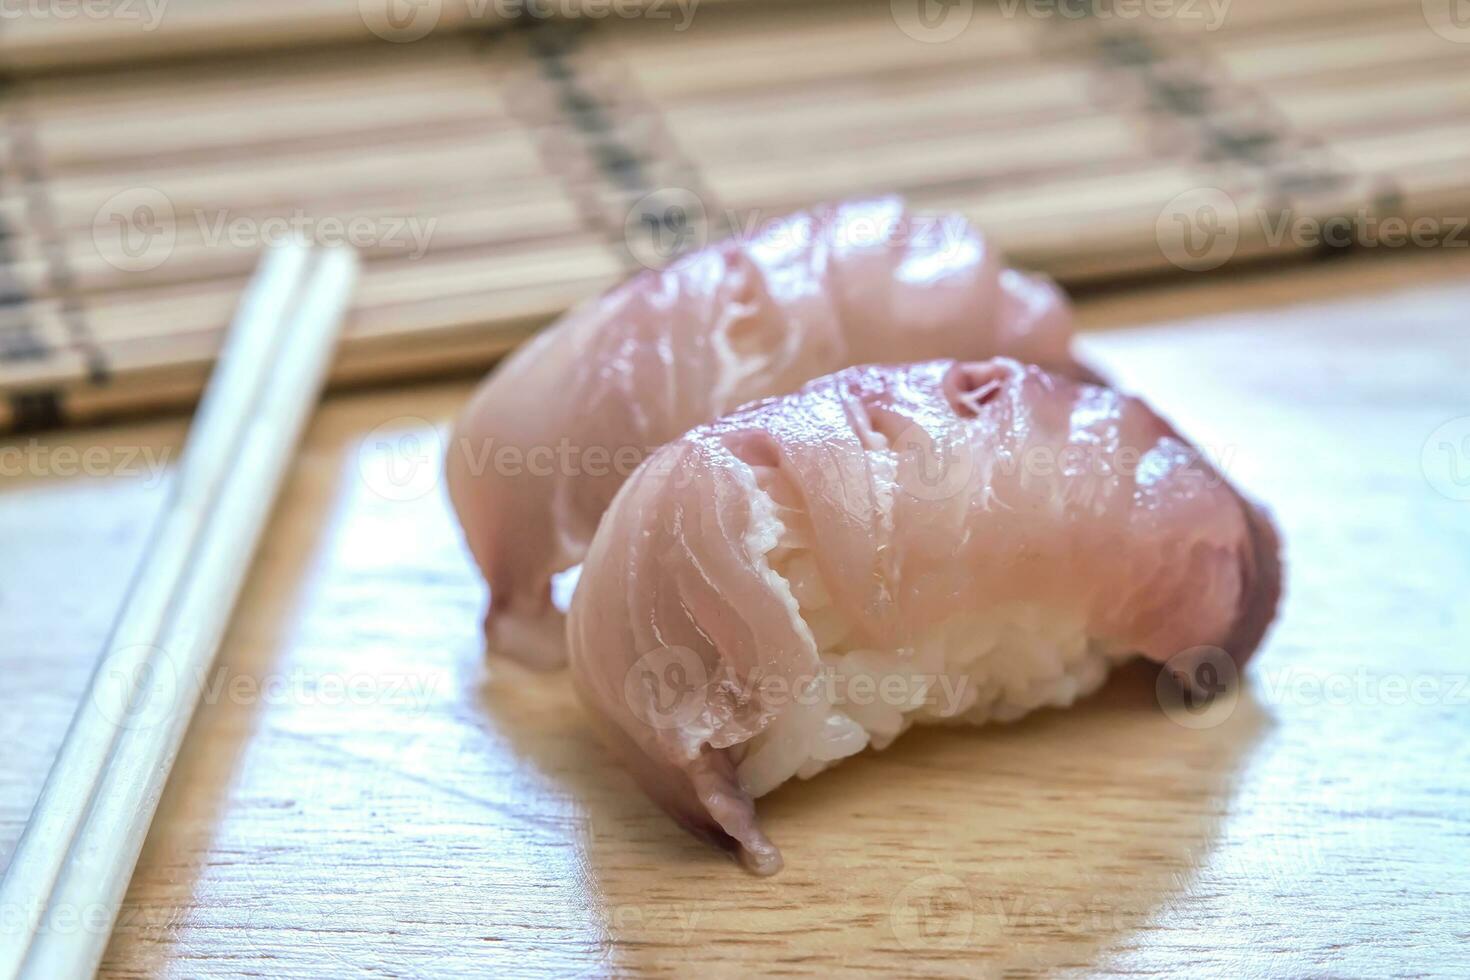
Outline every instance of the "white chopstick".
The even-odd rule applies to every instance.
[[[269,254],[247,290],[193,424],[168,503],[104,651],[92,683],[73,722],[0,887],[0,907],[10,924],[25,921],[24,942],[0,944],[0,978],[15,976],[32,938],[30,932],[44,928],[45,902],[53,887],[120,729],[117,721],[126,717],[150,650],[157,641],[173,594],[186,569],[212,500],[230,468],[230,457],[249,414],[241,408],[262,385],[281,338],[286,306],[299,286],[309,252],[295,246]]]
[[[246,294],[192,427],[171,497],[99,667],[73,722],[0,888],[0,921],[21,925],[19,936],[0,935],[0,977],[75,977],[96,972],[170,769],[177,755],[261,532],[325,377],[356,277],[356,257],[351,251],[290,246],[269,252]]]

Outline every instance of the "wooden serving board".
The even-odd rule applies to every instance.
[[[894,2],[814,2],[796,7],[743,4],[693,8],[692,19],[521,19],[508,30],[430,36],[414,43],[341,45],[71,74],[10,77],[0,104],[0,228],[6,248],[0,291],[0,428],[36,428],[190,403],[201,388],[234,301],[261,245],[294,230],[363,247],[370,261],[335,377],[340,381],[481,368],[579,299],[700,243],[822,199],[901,191],[920,209],[961,210],[1021,263],[1076,284],[1322,250],[1281,222],[1347,220],[1363,249],[1383,218],[1429,220],[1442,246],[1470,245],[1470,47],[1437,32],[1418,0],[1234,0],[1215,24],[1197,3],[1164,20],[1100,14],[1039,17],[1017,2],[952,5],[966,20],[943,41]]]
[[[1149,398],[1276,511],[1286,544],[1286,604],[1231,710],[1188,728],[1159,710],[1150,671],[1125,671],[1085,703],[1004,727],[922,730],[762,800],[762,815],[788,860],[781,876],[757,879],[684,833],[642,795],[597,742],[565,676],[482,662],[479,620],[484,594],[435,478],[437,442],[469,392],[465,382],[342,395],[326,401],[305,443],[164,797],[103,968],[103,977],[401,977],[1099,976],[1350,977],[1467,975],[1470,910],[1470,718],[1465,639],[1470,633],[1470,502],[1459,498],[1470,463],[1439,448],[1466,430],[1466,262],[1434,255],[1436,288],[1405,289],[1414,260],[1351,261],[1103,297],[1081,304],[1084,323],[1136,323],[1178,308],[1232,313],[1085,336],[1085,353]],[[145,463],[178,453],[185,421],[165,418],[101,431],[39,434],[27,460],[99,449],[115,476],[0,480],[0,675],[8,682],[0,729],[0,866],[14,846],[169,487]],[[1373,297],[1363,283],[1391,266],[1393,289]],[[1259,310],[1300,296],[1337,297],[1332,303]],[[383,481],[418,464],[421,480]]]

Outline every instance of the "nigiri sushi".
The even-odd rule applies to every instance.
[[[618,493],[590,545],[570,612],[568,640],[574,683],[605,737],[648,794],[689,830],[735,852],[754,872],[773,873],[782,859],[759,825],[754,800],[794,777],[808,777],[866,748],[883,749],[914,723],[1005,721],[1045,706],[1064,706],[1099,687],[1112,666],[1139,655],[1158,662],[1210,645],[1242,664],[1262,640],[1281,590],[1277,536],[1267,515],[1240,495],[1165,422],[1138,399],[1006,359],[850,368],[691,430],[652,455]]]
[[[450,493],[468,544],[491,589],[486,625],[488,647],[542,668],[565,664],[564,619],[553,599],[553,583],[580,563],[601,516],[621,484],[650,450],[753,399],[789,392],[810,379],[853,364],[947,356],[974,359],[1004,354],[1060,370],[1077,370],[1070,353],[1071,317],[1065,298],[1051,282],[1006,269],[981,236],[957,216],[918,217],[890,197],[797,214],[679,259],[664,270],[646,272],[572,313],[514,354],[487,379],[461,415],[448,448],[446,467]]]

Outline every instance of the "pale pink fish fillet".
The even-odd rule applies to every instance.
[[[1080,371],[1070,358],[1071,314],[1064,297],[1052,283],[1004,268],[984,239],[958,216],[915,217],[896,198],[879,198],[796,214],[639,276],[576,310],[507,359],[483,384],[460,417],[447,451],[449,490],[472,552],[491,588],[486,632],[490,648],[545,668],[565,663],[563,617],[550,600],[553,577],[579,563],[605,509],[624,480],[650,450],[751,400],[794,390],[810,379],[853,364],[949,356],[974,359],[1004,354],[1061,370]]]
[[[1157,415],[1136,398],[1005,359],[982,362],[934,361],[905,366],[852,368],[812,382],[797,394],[761,401],[689,432],[653,455],[618,494],[589,549],[570,614],[568,637],[574,681],[604,735],[650,796],[692,832],[735,851],[751,869],[768,874],[780,868],[780,854],[758,826],[752,793],[737,773],[758,734],[780,721],[790,702],[773,704],[753,678],[793,684],[821,669],[816,644],[774,563],[793,544],[815,558],[819,584],[851,629],[846,647],[912,651],[916,637],[950,617],[1026,603],[1076,616],[1086,637],[1114,658],[1138,655],[1160,662],[1204,645],[1217,646],[1242,665],[1262,640],[1280,593],[1279,546],[1270,519],[1231,487]],[[771,505],[776,505],[785,530],[773,541]],[[678,685],[660,687],[672,670]]]

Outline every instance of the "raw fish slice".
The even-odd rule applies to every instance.
[[[545,668],[565,663],[563,617],[551,600],[554,577],[579,563],[608,503],[633,469],[654,448],[753,399],[792,391],[810,379],[852,364],[937,357],[986,358],[998,353],[1072,372],[1070,311],[1052,283],[1005,269],[983,239],[959,217],[913,217],[896,198],[882,198],[789,216],[744,239],[733,239],[681,258],[666,270],[647,272],[572,313],[510,357],[480,388],[458,422],[447,456],[448,485],[469,545],[491,588],[486,635],[491,648]]]
[[[609,741],[648,793],[687,828],[738,853],[751,869],[767,874],[780,868],[780,855],[758,826],[753,800],[794,776],[806,777],[869,746],[883,748],[913,723],[1009,721],[1042,706],[1065,706],[1098,687],[1114,664],[1139,655],[1160,662],[1212,645],[1242,664],[1262,639],[1280,596],[1278,546],[1273,525],[1140,400],[1005,359],[848,369],[694,429],[656,452],[619,492],[590,547],[570,614],[568,638],[575,683]]]

